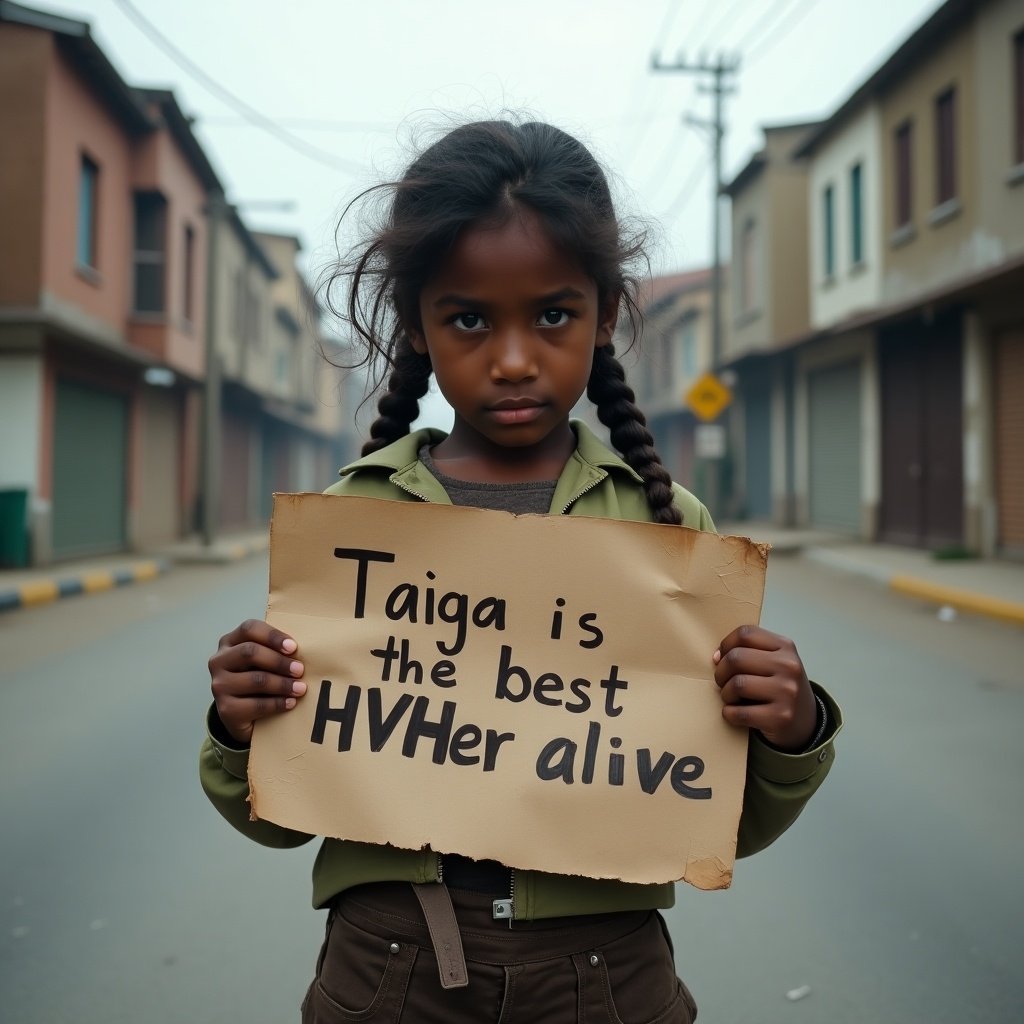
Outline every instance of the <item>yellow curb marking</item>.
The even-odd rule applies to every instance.
[[[133,567],[133,573],[135,580],[140,581],[150,580],[156,578],[159,574],[159,565],[155,562],[143,562]]]
[[[22,585],[19,590],[22,605],[26,606],[45,603],[56,600],[59,596],[59,588],[57,582],[50,580],[44,580]]]
[[[108,590],[114,588],[114,581],[112,575],[108,572],[96,572],[84,575],[81,579],[83,592],[92,593]]]
[[[1018,603],[928,582],[906,576],[893,576],[890,581],[890,589],[909,596],[952,606],[965,611],[998,619],[1024,626],[1024,604]]]

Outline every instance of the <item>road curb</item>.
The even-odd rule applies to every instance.
[[[1004,599],[892,571],[870,563],[863,563],[842,553],[823,548],[808,548],[803,551],[803,556],[817,563],[836,570],[870,580],[899,595],[940,606],[949,606],[964,612],[1024,627],[1024,603]]]
[[[148,559],[138,561],[114,570],[91,570],[72,575],[39,578],[0,590],[0,612],[46,604],[67,597],[101,592],[123,586],[153,579],[170,569],[172,563],[165,559]]]
[[[902,575],[893,575],[888,582],[889,589],[902,595],[943,606],[949,606],[965,612],[1024,626],[1024,604],[1010,601]]]
[[[208,547],[194,546],[180,548],[167,552],[174,562],[182,564],[225,564],[238,561],[249,556],[266,553],[269,548],[269,537],[261,537],[257,539],[247,541],[219,542]]]

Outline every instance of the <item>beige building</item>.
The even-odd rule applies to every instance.
[[[637,403],[647,418],[660,456],[673,479],[707,497],[709,488],[695,450],[696,418],[686,405],[686,394],[712,363],[711,269],[702,269],[657,277],[648,282],[640,297],[644,320],[642,332],[635,354],[622,360],[629,368],[629,381],[636,394]],[[724,306],[728,299],[728,267],[722,270]]]
[[[805,161],[793,155],[799,144],[817,126],[804,123],[764,128],[764,145],[723,190],[732,202],[732,265],[734,269],[729,337],[722,349],[727,381],[733,385],[734,401],[727,414],[730,442],[726,474],[730,495],[729,514],[788,523],[794,518],[794,397],[793,364],[787,350],[806,337],[810,329],[808,278],[808,169]]]

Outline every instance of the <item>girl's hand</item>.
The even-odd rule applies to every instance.
[[[306,683],[299,681],[304,668],[301,662],[293,659],[297,646],[294,640],[263,621],[248,620],[220,639],[218,650],[208,661],[212,693],[221,722],[233,739],[242,744],[250,743],[255,720],[291,710],[306,691]]]
[[[817,704],[796,648],[792,641],[755,625],[744,625],[729,633],[714,654],[715,676],[724,704],[722,715],[729,724],[757,729],[768,743],[784,751],[792,752],[804,749],[814,734],[818,719]]]

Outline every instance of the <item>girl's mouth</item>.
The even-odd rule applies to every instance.
[[[487,408],[488,415],[502,425],[512,425],[528,423],[532,422],[542,414],[544,407],[543,403],[530,399],[504,399]]]

